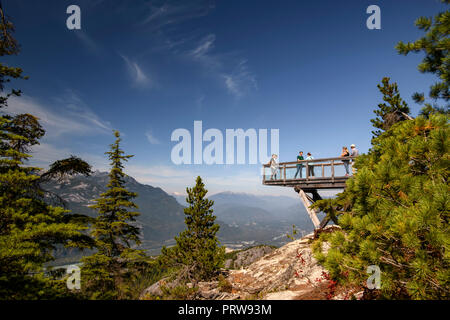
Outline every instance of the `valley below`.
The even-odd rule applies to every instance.
[[[293,197],[283,196],[262,196],[244,193],[222,192],[207,197],[215,202],[213,208],[216,221],[220,226],[218,236],[222,245],[231,250],[239,250],[262,244],[279,247],[286,244],[289,240],[286,234],[292,234],[294,224],[299,238],[313,230],[313,226],[300,200]],[[158,255],[163,246],[169,247],[175,244],[174,237],[185,229],[183,209],[186,207],[185,196],[178,194],[172,196],[160,188],[140,183],[133,178],[128,176],[126,180],[126,188],[138,194],[134,202],[138,205],[140,214],[136,222],[141,231],[141,244],[139,248],[144,249],[150,255]],[[49,197],[48,202],[56,201],[57,197],[62,198],[65,207],[75,213],[95,217],[97,213],[89,207],[105,191],[108,180],[108,173],[96,171],[91,176],[83,176],[79,175],[46,184],[44,188],[55,196]],[[65,250],[58,250],[57,259],[53,264],[64,264],[77,262],[84,255],[91,251]]]

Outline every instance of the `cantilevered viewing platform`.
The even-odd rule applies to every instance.
[[[292,187],[299,195],[316,229],[321,229],[329,222],[329,218],[325,218],[320,222],[317,216],[318,210],[313,210],[309,207],[316,201],[322,199],[317,190],[344,189],[346,185],[346,180],[351,177],[346,175],[344,161],[348,161],[350,175],[351,173],[351,164],[353,157],[337,157],[333,158],[325,158],[310,160],[306,160],[290,162],[282,162],[278,164],[278,170],[274,176],[269,164],[263,165],[263,179],[262,184],[270,186]],[[296,177],[298,164],[302,164],[301,177],[299,171]]]
[[[279,168],[276,177],[271,178],[272,173],[269,165],[267,164],[263,165],[263,185],[271,185],[291,187],[298,187],[304,189],[340,189],[345,188],[345,181],[350,177],[345,175],[344,164],[343,160],[347,160],[350,162],[355,157],[338,158],[325,158],[310,160],[306,160],[291,162],[283,162],[279,163]],[[302,178],[298,175],[294,177],[298,164],[302,164]],[[314,167],[314,176],[310,175],[310,171],[309,167]]]

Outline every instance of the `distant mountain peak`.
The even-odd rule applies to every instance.
[[[294,223],[301,231],[313,227],[298,199],[298,204],[295,208],[288,208],[289,202],[282,198],[271,198],[245,193],[227,191],[207,197],[215,202],[213,208],[217,218],[216,222],[220,224],[219,237],[224,244],[231,245],[239,244],[246,246],[245,241],[255,241],[259,243],[265,243],[278,244],[283,242],[285,237],[278,238],[290,230]],[[141,215],[137,218],[137,222],[143,233],[143,248],[155,250],[173,241],[173,237],[185,228],[183,209],[187,206],[185,193],[177,192],[167,193],[160,188],[141,183],[132,177],[127,175],[125,185],[129,190],[138,194],[135,202]],[[89,176],[79,175],[73,176],[60,182],[53,181],[45,185],[45,189],[58,195],[67,202],[68,207],[72,212],[94,216],[98,214],[92,209],[87,207],[94,200],[99,198],[106,190],[109,177],[107,172],[96,170]]]

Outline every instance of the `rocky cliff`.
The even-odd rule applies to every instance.
[[[359,299],[363,296],[360,288],[341,288],[329,279],[328,273],[317,261],[313,256],[311,245],[313,233],[298,240],[293,241],[277,249],[273,249],[266,247],[253,248],[246,254],[244,250],[237,255],[233,262],[239,261],[244,264],[240,268],[224,270],[225,280],[220,281],[202,282],[198,284],[199,289],[196,298],[201,299],[233,300],[242,299],[293,300],[344,299]],[[159,288],[161,284],[165,285],[164,281],[155,284],[144,292],[156,295],[160,292]],[[245,262],[254,260],[246,266]]]
[[[291,300],[294,299],[325,299],[327,294],[327,288],[328,284],[324,281],[323,276],[326,272],[324,268],[318,264],[311,251],[310,245],[311,235],[298,240],[293,241],[280,248],[275,250],[259,259],[246,267],[236,270],[231,270],[227,278],[233,288],[231,292],[234,296],[243,299],[253,298],[258,299]]]

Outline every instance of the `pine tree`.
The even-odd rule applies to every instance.
[[[358,157],[355,164],[359,173],[347,181],[347,188],[334,199],[319,201],[312,206],[324,210],[328,215],[336,217],[341,230],[328,234],[323,233],[314,245],[316,257],[330,272],[332,278],[342,284],[364,287],[369,276],[366,272],[368,265],[378,265],[381,270],[381,289],[371,293],[375,297],[395,299],[450,299],[450,279],[449,258],[450,230],[449,226],[450,210],[448,182],[450,162],[449,116],[447,112],[428,104],[417,118],[398,122],[385,129],[382,121],[371,121],[376,128],[385,130],[372,139],[372,147],[368,154]],[[448,64],[450,60],[448,35],[450,30],[450,12],[437,14],[434,23],[428,18],[419,18],[415,24],[428,32],[425,37],[407,45],[399,43],[396,49],[401,53],[425,51],[426,56],[419,68],[423,72],[430,72],[437,75],[441,81],[431,87],[430,96],[435,99],[440,98],[448,101],[449,69]],[[321,251],[324,240],[331,246],[326,252]],[[422,94],[415,94],[416,101],[424,100]],[[383,109],[374,112],[382,116]]]
[[[46,178],[66,175],[69,171],[56,168],[43,174],[40,168],[26,165],[26,161],[31,156],[27,153],[33,145],[38,144],[40,139],[45,133],[37,118],[30,114],[8,115],[3,109],[0,117],[0,299],[47,299],[71,296],[67,290],[63,281],[54,280],[44,274],[43,264],[55,259],[53,255],[56,248],[61,245],[80,248],[91,247],[90,238],[82,233],[87,227],[84,219],[79,215],[73,215],[61,207],[50,206],[44,200],[46,194],[41,185]],[[19,50],[18,44],[12,35],[14,28],[12,22],[8,20],[0,4],[0,56],[18,54]],[[4,85],[14,79],[25,78],[20,68],[10,67],[0,63],[0,109],[6,108],[9,96],[20,96],[20,90],[13,89],[4,95]],[[83,167],[82,172],[75,168],[70,173],[90,173],[90,166],[78,158],[75,162]],[[69,167],[73,159],[66,159]]]
[[[0,56],[16,55],[20,52],[20,48],[16,40],[13,36],[14,29],[14,25],[7,17],[0,2]],[[13,79],[27,79],[27,77],[23,75],[23,71],[21,68],[8,66],[0,62],[0,91],[4,92],[5,84],[9,83]],[[22,91],[15,89],[10,89],[12,90],[5,95],[2,94],[0,97],[0,109],[7,106],[7,101],[10,96],[20,96]]]
[[[421,73],[431,73],[438,76],[439,81],[432,85],[430,89],[429,95],[433,100],[442,99],[449,102],[450,98],[449,84],[450,82],[450,60],[449,58],[450,44],[449,36],[450,32],[450,10],[437,14],[434,18],[424,17],[418,18],[415,23],[418,28],[427,32],[424,36],[413,42],[405,43],[401,41],[397,44],[396,48],[399,54],[407,55],[411,52],[417,53],[424,52],[425,56],[418,68]],[[425,98],[423,93],[416,93],[413,97],[416,102],[423,103]],[[424,114],[428,114],[434,110],[433,106],[428,103],[424,109]],[[449,4],[450,0],[440,0],[444,3]],[[446,111],[444,109],[437,111]]]
[[[189,206],[184,209],[186,229],[175,238],[176,242],[176,246],[169,249],[163,248],[162,255],[168,257],[172,264],[179,268],[177,275],[178,281],[187,281],[195,283],[199,281],[205,281],[210,279],[215,276],[218,270],[222,267],[224,258],[224,248],[220,247],[217,235],[219,229],[219,225],[215,223],[216,217],[214,216],[212,207],[214,202],[206,198],[207,191],[199,175],[196,180],[196,185],[192,188],[187,188],[187,196],[186,200]]]
[[[335,209],[339,210],[338,223],[342,230],[329,234],[323,234],[316,247],[317,257],[330,272],[333,278],[341,283],[364,287],[369,276],[366,272],[368,265],[378,265],[381,270],[381,289],[378,297],[396,299],[404,298],[421,299],[450,299],[449,241],[450,237],[449,219],[450,205],[448,189],[449,163],[449,150],[450,146],[448,116],[440,114],[432,114],[429,119],[420,116],[415,119],[398,123],[374,140],[371,151],[358,159],[358,174],[348,180],[346,190],[334,201]],[[331,247],[326,254],[320,252],[321,241],[329,242]],[[328,202],[316,202],[318,207],[327,210]]]
[[[136,264],[143,263],[145,256],[141,250],[133,249],[132,245],[140,245],[139,228],[134,224],[139,213],[132,210],[138,207],[132,200],[137,194],[126,189],[125,184],[126,175],[123,171],[123,162],[127,161],[133,155],[125,155],[120,148],[120,133],[116,130],[114,134],[116,138],[115,142],[110,145],[111,150],[106,153],[110,160],[111,168],[106,192],[102,194],[100,198],[96,200],[96,204],[91,206],[99,212],[93,224],[91,233],[95,240],[98,252],[88,257],[83,258],[82,277],[82,284],[84,292],[92,299],[112,299],[123,298],[123,290],[121,286],[129,276]]]
[[[374,110],[374,112],[377,116],[376,118],[370,120],[375,128],[379,129],[371,132],[375,137],[379,136],[382,132],[387,130],[394,124],[400,121],[410,119],[409,113],[410,111],[408,106],[404,100],[400,96],[398,89],[397,83],[389,84],[390,78],[384,77],[382,80],[382,85],[377,85],[378,88],[383,95],[383,103],[378,104],[378,109]]]
[[[100,198],[96,200],[96,204],[90,207],[97,210],[99,215],[94,224],[92,234],[97,241],[99,252],[109,257],[118,257],[133,243],[140,245],[139,234],[139,228],[129,223],[135,222],[139,212],[128,210],[131,209],[137,209],[137,205],[131,200],[138,195],[125,189],[125,176],[123,162],[128,160],[133,155],[124,155],[124,153],[120,148],[120,133],[116,130],[114,133],[116,140],[114,144],[111,144],[111,151],[106,152],[111,162],[111,170],[109,174],[109,182],[107,186],[108,190],[102,194]]]

